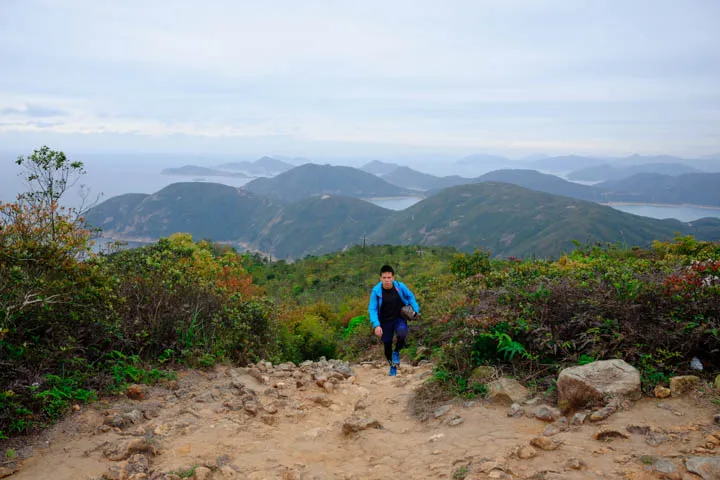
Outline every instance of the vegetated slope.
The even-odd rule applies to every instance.
[[[374,175],[352,167],[309,164],[305,164],[271,178],[263,178],[254,180],[242,187],[251,192],[290,203],[313,196],[325,194],[359,198],[405,196],[412,192],[389,183]]]
[[[501,182],[513,184],[537,191],[589,201],[599,201],[602,197],[602,189],[570,182],[554,175],[541,173],[534,170],[515,169],[511,170],[499,170],[490,172],[475,179],[478,182]]]
[[[91,225],[102,228],[107,236],[116,236],[122,238],[144,238],[153,239],[179,232],[188,232],[196,238],[210,238],[217,241],[228,240],[247,240],[252,238],[253,232],[258,230],[282,207],[270,199],[252,194],[243,190],[220,184],[200,182],[173,183],[154,194],[144,196],[139,202],[137,197],[130,198],[135,204],[125,203],[113,198],[88,211],[86,218]]]
[[[649,203],[676,204],[688,204],[708,206],[720,206],[720,173],[692,173],[675,176],[652,174],[638,174],[623,180],[604,182],[596,186],[606,191],[604,197],[607,201]]]
[[[697,235],[700,240],[720,239],[720,220],[709,219],[688,223],[671,220],[658,220],[632,215],[604,206],[571,198],[544,193],[505,183],[484,182],[450,188],[403,211],[393,212],[361,200],[335,196],[311,197],[287,206],[230,186],[202,183],[174,184],[153,195],[107,200],[87,213],[90,223],[105,229],[105,236],[124,239],[153,239],[179,232],[189,232],[196,238],[207,238],[222,242],[240,243],[280,258],[299,258],[309,254],[322,254],[361,243],[366,235],[368,243],[440,245],[472,250],[475,246],[489,247],[495,254],[503,255],[552,257],[573,248],[573,241],[620,242],[629,245],[645,245],[656,239],[671,239],[675,232]]]
[[[92,226],[101,228],[105,231],[115,231],[118,227],[122,228],[131,216],[140,203],[150,196],[149,194],[135,193],[130,193],[110,198],[89,209],[85,213],[85,219]]]
[[[261,251],[271,252],[279,258],[298,258],[306,255],[324,253],[343,249],[349,246],[361,243],[363,236],[370,232],[391,215],[391,211],[359,199],[335,196],[325,196],[308,198],[285,207],[262,228],[254,242],[254,246]]]
[[[430,245],[447,245],[470,251],[477,247],[488,247],[496,255],[555,257],[574,248],[573,241],[588,242],[620,242],[629,245],[646,245],[656,239],[671,239],[676,231],[686,233],[690,225],[674,220],[656,220],[632,215],[589,202],[534,191],[510,184],[488,182],[447,188],[437,195],[422,201],[390,218],[370,237],[373,242]]]

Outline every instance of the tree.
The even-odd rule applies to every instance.
[[[40,211],[46,213],[49,230],[50,240],[54,242],[57,238],[57,230],[58,216],[62,214],[59,202],[61,198],[69,188],[75,185],[82,175],[87,174],[81,161],[70,161],[63,152],[51,150],[46,145],[38,150],[34,150],[33,154],[27,157],[19,156],[15,164],[24,168],[24,172],[21,174],[28,185],[28,191],[19,195],[19,203],[23,203],[33,211]],[[65,214],[76,215],[71,223],[77,224],[82,222],[77,211],[70,209]]]

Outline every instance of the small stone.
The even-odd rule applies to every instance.
[[[715,480],[720,478],[720,456],[716,456],[714,457],[690,457],[686,459],[685,464],[686,469],[690,472],[699,475],[704,480]]]
[[[75,404],[72,406],[72,410],[77,412],[78,411],[80,410],[80,406],[79,404]]]
[[[369,417],[362,417],[354,416],[345,420],[342,427],[343,432],[346,436],[351,433],[357,432],[370,428],[382,429],[382,425],[376,420]]]
[[[670,378],[670,388],[672,396],[681,396],[694,390],[699,386],[699,377],[692,375],[687,375],[683,376],[678,376]]]
[[[525,413],[523,408],[520,404],[516,403],[513,403],[510,407],[507,413],[508,418],[509,417],[516,417],[514,418],[522,417]]]
[[[546,451],[551,451],[557,449],[562,443],[554,440],[547,437],[542,436],[533,438],[530,442],[531,445]]]
[[[629,455],[623,455],[616,457],[612,460],[616,463],[621,464],[625,464],[631,461],[632,461],[633,457]]]
[[[660,458],[651,465],[650,470],[654,471],[663,475],[664,478],[671,477],[676,473],[676,468],[670,459],[664,458]]]
[[[443,405],[434,411],[433,416],[434,414],[434,418],[438,418],[444,415],[450,410],[451,406],[449,405]]]
[[[530,459],[536,457],[538,453],[536,449],[532,446],[526,445],[527,446],[523,446],[518,450],[517,454],[518,458],[523,459]]]
[[[543,436],[550,437],[548,436],[553,436],[559,433],[560,433],[560,429],[555,425],[554,424],[551,424],[547,425],[543,432]]]
[[[595,440],[603,441],[608,440],[614,438],[619,438],[626,439],[630,437],[627,434],[621,431],[614,428],[605,426],[601,428],[592,435]]]
[[[224,466],[220,468],[220,473],[221,471],[222,478],[236,478],[237,476],[235,471],[229,466]]]
[[[587,417],[587,414],[580,412],[578,412],[573,415],[571,422],[571,425],[576,426],[583,425]]]
[[[616,409],[607,405],[606,407],[594,412],[590,416],[590,422],[596,422],[601,421],[606,419],[616,411]]]
[[[539,419],[545,421],[550,422],[554,421],[560,417],[561,413],[559,409],[543,405],[537,408],[534,413],[534,416]]]
[[[270,426],[276,426],[279,424],[280,420],[278,416],[274,415],[263,415],[260,417],[262,422]]]
[[[504,377],[489,383],[487,398],[496,403],[504,403],[509,405],[513,403],[518,403],[522,402],[529,397],[529,390],[516,380]]]
[[[126,471],[127,475],[132,475],[142,473],[147,473],[149,470],[149,462],[148,458],[144,455],[140,454],[136,454],[131,457],[127,463],[126,467]]]
[[[440,434],[436,434],[430,437],[428,441],[429,443],[433,443],[437,441],[445,436],[444,433],[438,433]]]
[[[448,426],[457,426],[463,423],[464,421],[464,419],[463,418],[459,416],[455,416],[449,421],[447,423]]]
[[[127,395],[130,399],[139,400],[144,400],[147,395],[147,388],[145,385],[133,384],[127,388]]]
[[[655,397],[658,398],[663,399],[669,397],[671,393],[670,389],[660,385],[658,385],[654,388],[653,392]]]
[[[198,466],[195,470],[193,478],[193,480],[207,480],[209,479],[211,474],[212,474],[212,470],[206,467],[202,466]]]
[[[355,411],[366,410],[368,406],[364,399],[360,399],[355,403],[354,408]]]
[[[312,396],[312,401],[317,404],[327,407],[329,407],[333,402],[328,396],[324,394],[320,394],[313,397]]]
[[[566,469],[575,470],[581,470],[587,468],[587,464],[584,461],[577,458],[569,458],[565,463],[565,467]]]

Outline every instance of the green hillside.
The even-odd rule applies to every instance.
[[[280,213],[271,219],[259,233],[252,244],[260,251],[269,252],[280,258],[293,258],[339,250],[362,242],[362,237],[373,230],[393,213],[392,211],[376,206],[368,202],[357,199],[333,196],[324,196],[305,199],[285,207]]]
[[[202,182],[174,183],[152,195],[147,195],[141,198],[134,196],[125,201],[113,198],[87,211],[86,219],[91,225],[102,228],[106,236],[116,236],[122,238],[145,239],[155,239],[177,232],[188,232],[196,238],[210,238],[220,241],[249,239],[255,231],[266,225],[268,219],[279,211],[281,206],[272,200],[226,185]]]
[[[546,174],[534,170],[516,169],[510,170],[499,170],[490,172],[475,179],[476,182],[504,182],[524,187],[532,190],[584,200],[593,201],[598,201],[602,198],[601,193],[601,189],[567,181],[554,175]]]
[[[696,235],[700,240],[720,239],[720,221],[709,220],[689,223],[672,220],[659,220],[636,216],[594,203],[535,191],[507,183],[484,182],[449,188],[402,211],[396,212],[378,207],[366,201],[333,195],[312,197],[287,205],[229,186],[201,183],[174,184],[153,195],[109,200],[89,211],[88,218],[92,224],[103,228],[106,236],[125,239],[151,240],[177,232],[189,232],[196,238],[205,238],[237,244],[281,258],[297,258],[310,254],[324,253],[360,243],[365,235],[368,242],[379,244],[409,244],[450,246],[467,251],[480,247],[488,247],[497,255],[554,257],[574,248],[573,241],[618,242],[629,245],[646,245],[654,239],[669,239],[677,232]]]
[[[449,188],[396,214],[370,236],[372,242],[429,245],[450,245],[469,252],[478,247],[487,247],[496,255],[555,257],[574,248],[573,241],[588,242],[619,242],[629,245],[646,245],[656,239],[670,239],[678,231],[685,232],[690,227],[682,222],[671,220],[657,220],[632,215],[589,202],[537,192],[506,183],[480,183]],[[714,229],[714,235],[720,235],[720,230]]]

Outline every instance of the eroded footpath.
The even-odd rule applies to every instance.
[[[17,457],[0,466],[0,477],[9,474],[12,480],[145,479],[371,479],[502,478],[513,479],[674,478],[679,479],[720,478],[720,426],[714,422],[717,408],[691,394],[679,398],[647,399],[620,406],[610,416],[596,415],[591,422],[591,411],[563,418],[554,407],[536,399],[511,407],[479,401],[457,401],[441,406],[421,420],[411,415],[407,406],[416,388],[431,376],[431,365],[401,366],[398,377],[388,377],[384,362],[356,365],[324,360],[296,366],[290,363],[274,366],[264,362],[249,368],[219,366],[209,372],[183,371],[177,380],[153,387],[132,387],[127,398],[85,406],[47,432],[42,443],[17,450]]]

